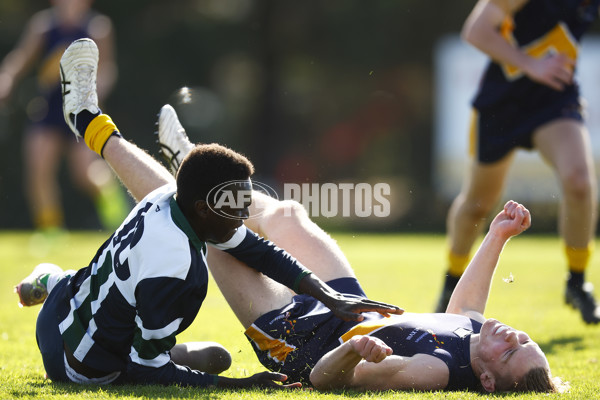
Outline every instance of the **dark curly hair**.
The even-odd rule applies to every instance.
[[[254,172],[254,168],[251,162],[244,156],[224,146],[214,143],[197,145],[183,160],[176,176],[177,190],[177,202],[184,212],[188,212],[193,209],[194,203],[198,200],[206,201],[210,190],[223,183],[234,180],[247,180]]]

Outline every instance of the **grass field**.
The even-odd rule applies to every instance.
[[[564,279],[566,274],[563,255],[557,238],[527,235],[512,240],[506,249],[495,277],[487,314],[529,333],[546,353],[554,373],[571,383],[571,393],[560,395],[484,395],[463,392],[453,393],[348,392],[320,393],[310,391],[280,392],[267,392],[252,390],[237,392],[154,386],[121,386],[107,387],[54,384],[44,379],[44,372],[34,335],[36,317],[39,307],[19,309],[13,287],[39,262],[53,262],[65,268],[75,268],[86,265],[105,238],[105,234],[84,232],[72,233],[61,239],[61,245],[44,253],[31,247],[32,237],[28,232],[0,232],[0,262],[2,274],[0,290],[0,399],[193,399],[336,399],[348,397],[354,399],[464,399],[502,397],[523,399],[544,398],[579,399],[600,398],[600,326],[585,326],[577,314],[563,304]],[[393,303],[413,312],[432,312],[440,286],[444,264],[445,238],[440,235],[410,235],[334,234],[352,263],[363,286],[372,298]],[[233,366],[225,375],[239,377],[263,370],[243,335],[242,328],[213,284],[196,322],[177,340],[181,341],[204,340],[218,341],[229,349],[233,357]],[[600,269],[598,255],[592,261],[589,277],[600,290]],[[514,283],[505,283],[502,278],[513,274]]]

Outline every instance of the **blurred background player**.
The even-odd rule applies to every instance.
[[[64,122],[59,71],[59,60],[67,46],[77,38],[92,37],[102,50],[103,58],[98,70],[98,93],[101,102],[108,96],[116,79],[117,72],[114,60],[113,28],[109,18],[96,12],[91,9],[92,0],[52,0],[50,8],[40,11],[30,19],[17,45],[0,63],[0,108],[7,101],[18,81],[27,74],[37,65],[36,71],[38,95],[28,103],[27,112],[30,122],[24,137],[25,190],[35,228],[47,237],[62,230],[64,222],[58,175],[61,160],[64,155],[68,157],[70,177],[75,185],[92,199],[96,206],[100,222],[107,229],[113,229],[120,224],[129,207],[123,191],[110,170],[100,158],[87,150],[84,143],[77,143]]]
[[[472,160],[460,194],[454,201],[447,217],[449,245],[449,268],[436,312],[444,312],[451,293],[468,263],[473,243],[486,225],[484,221],[500,200],[509,168],[514,157],[516,148],[537,149],[546,162],[553,168],[560,182],[563,194],[559,215],[559,231],[564,243],[569,272],[565,296],[565,302],[578,309],[586,323],[599,323],[600,311],[593,296],[591,284],[584,284],[584,273],[589,263],[597,217],[596,213],[597,191],[589,134],[583,123],[583,111],[579,96],[579,88],[573,77],[580,39],[598,15],[599,0],[586,1],[568,0],[553,1],[537,0],[479,0],[464,25],[462,34],[465,40],[492,58],[475,97],[471,132]]]

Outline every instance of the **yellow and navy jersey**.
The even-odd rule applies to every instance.
[[[470,338],[473,333],[479,333],[481,327],[480,323],[461,315],[441,313],[435,314],[421,314],[407,313],[398,316],[394,315],[389,318],[382,318],[379,314],[371,313],[372,321],[368,319],[348,331],[340,338],[340,342],[344,342],[356,335],[370,335],[379,338],[392,348],[394,354],[409,357],[419,354],[427,354],[440,359],[446,364],[449,370],[449,381],[445,391],[470,389],[475,391],[480,383],[475,376],[471,366],[470,355]]]
[[[289,305],[262,315],[245,332],[261,363],[268,369],[286,374],[291,381],[300,381],[310,385],[309,376],[314,366],[323,356],[355,335],[370,335],[380,338],[393,349],[393,354],[400,356],[411,357],[417,354],[426,354],[441,359],[449,368],[449,381],[445,390],[478,389],[478,381],[471,367],[470,358],[470,338],[473,333],[479,333],[481,324],[464,316],[452,314],[420,314],[406,313],[385,318],[377,313],[363,313],[365,318],[362,322],[341,320],[320,302],[307,295],[297,295]],[[367,297],[355,278],[340,278],[327,282],[330,287],[349,296]]]
[[[512,18],[508,17],[499,29],[507,41],[533,57],[542,58],[551,54],[562,53],[576,61],[578,56],[580,40],[598,15],[600,0],[529,0]],[[523,71],[512,65],[490,61],[481,81],[479,90],[473,102],[473,106],[480,110],[496,106],[508,102],[523,102],[529,104],[535,103],[543,107],[544,104],[556,104],[558,97],[579,95],[578,86],[575,82],[563,91],[557,91],[535,82],[524,76]]]
[[[50,91],[59,86],[60,82],[59,67],[60,59],[68,46],[75,40],[82,38],[90,37],[90,24],[93,18],[99,14],[90,11],[82,20],[79,25],[71,26],[60,24],[55,15],[50,15],[50,20],[49,27],[43,35],[43,44],[41,54],[41,62],[37,74],[38,86],[45,91]]]

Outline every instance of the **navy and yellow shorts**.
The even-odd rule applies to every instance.
[[[261,316],[246,330],[245,334],[252,345],[259,360],[267,369],[286,374],[289,382],[302,382],[309,385],[309,376],[312,369],[319,359],[329,351],[340,345],[339,337],[359,322],[347,322],[335,317],[327,307],[309,295],[298,295],[293,297],[292,302],[286,306],[269,312]],[[339,292],[366,298],[364,291],[355,278],[340,278],[326,283]]]
[[[542,106],[536,102],[528,104],[524,102],[507,102],[478,110],[474,108],[470,128],[470,152],[480,163],[492,163],[501,159],[516,148],[533,149],[533,133],[541,126],[554,120],[565,118],[583,121],[583,112],[578,94],[574,92],[558,98],[559,100]]]

